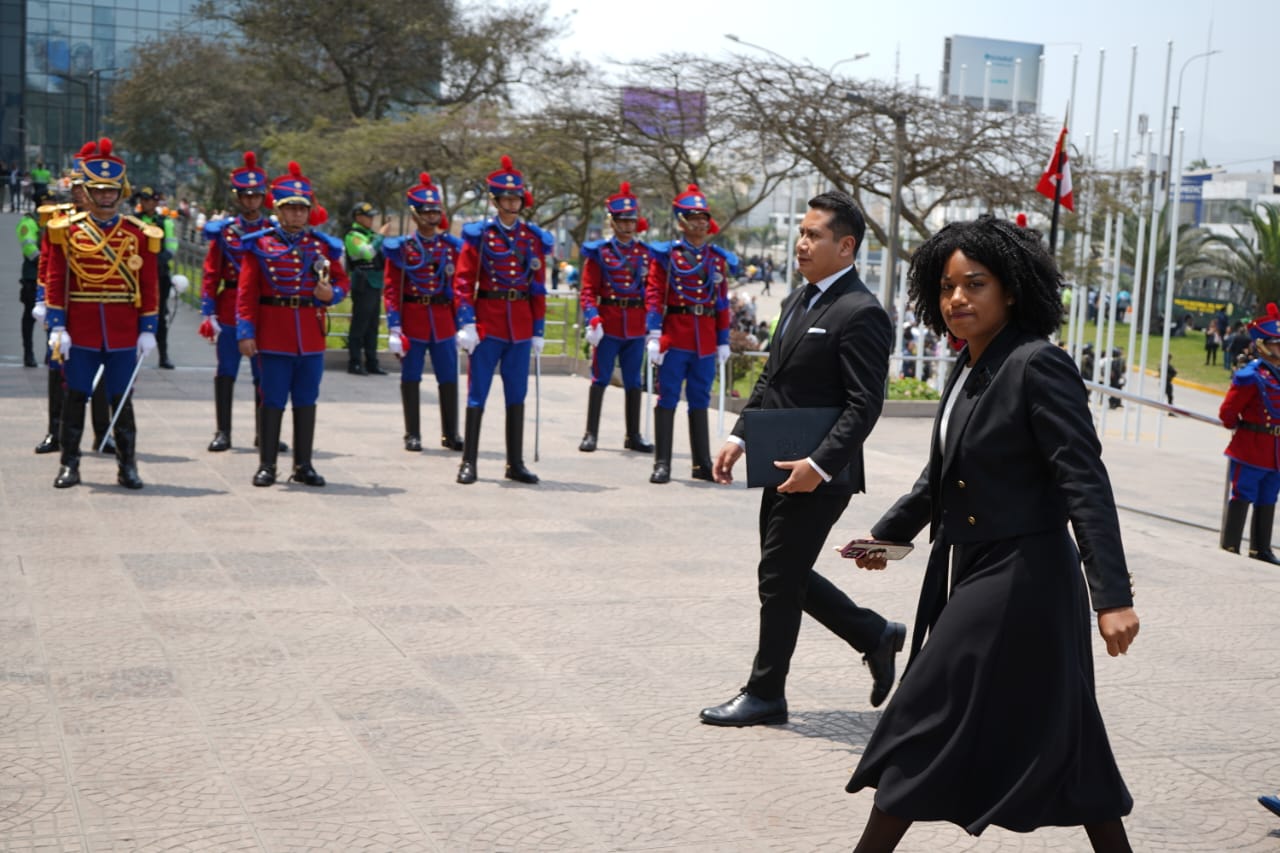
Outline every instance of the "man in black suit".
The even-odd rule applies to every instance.
[[[881,414],[893,333],[887,314],[860,280],[853,264],[866,224],[852,196],[834,190],[811,198],[796,247],[797,266],[809,285],[786,298],[767,362],[745,409],[832,407],[843,409],[826,437],[805,460],[774,462],[790,474],[781,485],[764,488],[760,511],[761,558],[759,564],[760,628],[758,649],[749,681],[737,696],[722,705],[701,710],[701,721],[711,725],[744,726],[787,722],[785,682],[804,611],[863,654],[873,678],[871,705],[881,705],[893,685],[896,653],[903,647],[906,627],[856,605],[845,593],[812,569],[829,533],[854,493],[864,491],[862,445]],[[713,471],[717,483],[732,483],[732,467],[745,451],[744,421],[741,417],[716,458]],[[848,482],[832,482],[848,466]]]

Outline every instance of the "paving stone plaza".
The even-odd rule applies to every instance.
[[[20,367],[17,241],[0,236],[5,298],[0,316],[0,851],[431,851],[653,851],[803,853],[851,850],[871,805],[871,792],[850,796],[842,789],[880,714],[869,706],[870,679],[857,654],[812,622],[805,622],[791,672],[788,725],[735,730],[699,725],[698,708],[728,700],[746,680],[755,647],[756,492],[688,480],[688,439],[679,413],[672,484],[650,486],[651,457],[622,451],[622,392],[606,393],[599,452],[579,454],[588,387],[583,375],[542,378],[541,460],[533,463],[533,400],[526,429],[526,460],[544,482],[530,487],[504,482],[501,401],[496,388],[480,446],[478,484],[456,486],[457,453],[404,451],[397,378],[326,374],[319,404],[315,464],[329,486],[253,488],[251,385],[245,368],[237,388],[232,451],[206,453],[213,430],[213,350],[196,335],[197,314],[184,306],[170,334],[177,371],[143,368],[136,399],[142,491],[117,487],[114,459],[86,453],[80,487],[53,490],[58,458],[31,453],[45,431],[45,370]],[[1152,851],[1280,851],[1280,822],[1254,800],[1280,787],[1280,569],[1217,550],[1227,431],[1186,419],[1143,415],[1141,443],[1112,412],[1103,431],[1143,628],[1129,655],[1112,660],[1094,634],[1099,700],[1136,808],[1127,823],[1136,850]],[[926,455],[929,419],[883,418],[866,448],[869,493],[854,498],[828,544],[859,536],[915,480]],[[882,574],[863,572],[830,550],[818,567],[862,604],[910,624],[925,563],[924,548]],[[951,825],[918,824],[908,832],[901,851],[1088,851],[1082,829],[1048,829],[1024,836],[993,828],[978,839]],[[1213,414],[1217,398],[1180,387],[1178,404]],[[424,422],[435,429],[434,383],[424,382]],[[0,229],[12,236],[16,216],[1,214]]]

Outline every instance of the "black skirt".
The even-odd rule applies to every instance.
[[[1132,799],[1117,768],[1096,701],[1091,647],[1092,627],[1087,593],[1075,545],[1065,530],[1002,541],[956,545],[952,550],[952,592],[919,653],[912,658],[846,789],[876,788],[875,805],[892,816],[912,820],[954,822],[977,836],[990,824],[1025,833],[1041,826],[1071,826],[1120,818],[1132,810]],[[931,555],[929,572],[945,571],[948,551],[940,536]]]

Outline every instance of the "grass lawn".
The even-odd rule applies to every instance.
[[[1193,382],[1225,393],[1230,384],[1230,374],[1223,368],[1221,348],[1217,354],[1217,365],[1205,365],[1204,332],[1192,330],[1184,336],[1170,338],[1170,356],[1177,373],[1177,379]],[[1141,354],[1142,336],[1136,338],[1135,352],[1132,356],[1127,352],[1129,344],[1129,325],[1116,323],[1115,345],[1125,352],[1131,370]],[[1148,351],[1146,365],[1155,375],[1159,373],[1162,338],[1158,335],[1150,335],[1147,343]],[[1084,331],[1083,342],[1096,343],[1097,325],[1087,322]],[[1156,397],[1158,391],[1148,381],[1144,390]],[[1066,329],[1064,324],[1061,337],[1066,338]]]

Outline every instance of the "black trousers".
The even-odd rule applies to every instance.
[[[876,649],[888,622],[876,612],[856,605],[844,592],[812,569],[834,524],[850,501],[849,495],[820,493],[782,495],[769,486],[762,495],[759,520],[761,555],[758,571],[760,606],[760,628],[758,648],[750,680],[744,690],[760,698],[773,699],[785,696],[785,684],[803,613],[807,614],[862,653]]]
[[[33,338],[35,323],[33,311],[36,302],[37,282],[33,279],[21,279],[20,284],[20,297],[23,307],[21,322],[21,328],[24,356],[34,356],[34,342]]]
[[[157,329],[155,334],[159,351],[162,359],[167,357],[169,313],[169,306],[172,290],[172,278],[168,273],[163,273],[158,276],[159,294]]]
[[[382,297],[382,290],[371,286],[363,280],[363,275],[358,273],[352,277],[351,294],[352,314],[349,332],[349,357],[352,364],[374,365],[377,361],[377,337]]]

